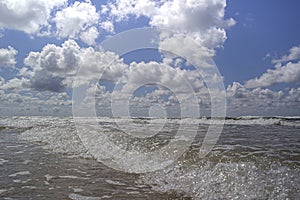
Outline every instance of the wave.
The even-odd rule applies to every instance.
[[[273,125],[292,126],[300,126],[300,117],[259,117],[249,116],[245,116],[243,117],[227,117],[225,121],[225,124],[247,125]]]
[[[74,120],[72,117],[0,117],[0,131],[13,127],[18,128],[18,132],[22,132],[19,138],[44,144],[44,148],[48,149],[54,152],[61,153],[73,156],[92,157],[82,143],[77,132]],[[113,140],[120,140],[119,143],[125,137],[120,138],[113,134],[116,130],[116,123],[119,125],[127,125],[122,128],[131,129],[131,131],[140,132],[142,126],[152,125],[149,130],[151,130],[166,124],[177,125],[181,123],[190,124],[202,124],[206,125],[213,124],[222,124],[224,121],[220,119],[201,118],[199,119],[190,118],[176,119],[163,119],[155,118],[149,119],[141,118],[143,119],[117,118],[110,118],[98,118],[98,120],[100,131],[108,133],[110,134]],[[300,127],[300,117],[250,117],[233,117],[225,119],[225,124],[226,125],[261,125],[265,126],[274,125]],[[175,138],[175,140],[184,140],[184,138]],[[89,121],[89,118],[83,118],[84,120]],[[123,145],[128,147],[132,144]],[[166,128],[171,129],[172,125]],[[138,141],[130,141],[134,143]],[[153,140],[153,143],[158,142]]]
[[[194,199],[213,199],[234,198],[239,197],[243,199],[282,199],[299,196],[296,189],[300,187],[299,179],[300,175],[299,169],[286,166],[275,160],[265,156],[261,157],[259,153],[248,160],[241,160],[241,156],[234,156],[230,155],[232,144],[228,147],[220,146],[214,149],[212,153],[200,161],[194,158],[192,151],[188,151],[182,158],[166,168],[162,170],[150,173],[141,174],[139,180],[143,184],[150,185],[154,191],[165,192],[176,191]],[[41,144],[45,149],[71,157],[93,158],[82,143],[77,133],[74,119],[71,117],[67,118],[53,117],[0,117],[0,127],[20,127],[23,131],[20,135],[20,139]],[[192,124],[196,123],[203,124],[222,124],[224,120],[216,118],[201,118],[197,119],[189,118],[178,119],[138,118],[133,119],[127,118],[99,118],[98,120],[100,131],[111,135],[111,139],[130,150],[147,150],[147,145],[142,144],[143,148],[139,147],[136,141],[130,140],[123,136],[117,137],[118,133],[115,129],[115,123],[128,125],[131,123],[133,127],[138,129],[141,125],[157,124],[158,125],[166,123],[175,124],[181,123]],[[251,125],[257,125],[270,126],[276,130],[276,127],[289,126],[299,126],[300,117],[257,117],[249,116],[247,117],[229,117],[225,119],[225,125],[236,125],[240,126]],[[165,140],[159,141],[151,140],[150,146],[160,142],[164,144]],[[82,118],[82,120],[89,122],[91,118]],[[262,153],[264,149],[258,148],[256,151]],[[182,141],[186,138],[176,138],[175,140]],[[129,162],[125,158],[123,162]],[[197,148],[195,144],[192,148]]]
[[[194,124],[207,124],[205,125],[213,124],[220,125],[218,124],[233,125],[271,125],[294,126],[300,126],[300,117],[297,116],[293,117],[271,117],[249,116],[243,116],[241,117],[237,117],[215,118],[208,117],[196,118],[100,118],[97,120],[103,121],[107,121],[111,122],[116,121],[122,123],[128,123],[132,122],[149,124],[150,123],[168,123],[168,122],[172,123],[176,123],[181,124],[179,123]]]
[[[244,125],[271,125],[294,126],[300,126],[300,116],[290,116],[286,117],[280,116],[269,117],[253,116],[243,116],[239,117],[213,118],[209,117],[195,118],[148,118],[144,117],[142,118],[126,118],[128,117],[119,118],[103,117],[97,118],[97,122],[108,123],[117,123],[124,124],[128,123],[143,124],[153,124],[172,123],[201,124],[211,124]],[[24,117],[0,117],[0,125],[1,129],[8,127],[27,127],[37,125],[46,124],[52,122],[62,123],[62,121],[66,121],[74,122],[73,117],[55,117],[49,116],[45,117],[31,116]],[[82,117],[81,120],[89,121],[94,119],[90,118]]]
[[[271,125],[294,126],[300,126],[300,117],[297,116],[293,117],[271,117],[249,116],[243,116],[241,117],[237,117],[215,118],[206,117],[198,118],[98,118],[98,121],[103,122],[115,122],[124,124],[127,123],[135,123],[148,124],[174,123],[197,124],[207,124],[205,125],[213,124],[218,125],[222,124],[229,125]]]

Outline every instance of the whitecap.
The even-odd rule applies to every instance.
[[[13,177],[20,176],[28,175],[32,174],[28,171],[22,171],[12,174],[10,174],[9,177]]]

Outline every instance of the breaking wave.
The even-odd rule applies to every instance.
[[[206,125],[222,123],[222,119],[213,119],[207,118],[193,119],[189,118],[177,119],[137,118],[133,120],[126,118],[98,118],[99,130],[109,135],[111,140],[120,145],[125,149],[143,152],[152,150],[166,144],[171,139],[183,141],[187,138],[174,138],[173,132],[176,128],[178,123],[192,124],[196,123],[200,124],[199,133],[196,140],[182,157],[169,166],[161,170],[150,173],[141,174],[139,180],[140,184],[147,184],[154,190],[161,192],[175,192],[194,199],[282,199],[290,198],[297,199],[300,193],[300,171],[299,133],[300,117],[237,117],[235,118],[226,118],[224,127],[234,125],[234,131],[228,127],[223,134],[228,137],[225,144],[219,143],[208,156],[203,159],[197,157],[200,145],[202,133],[206,133]],[[0,122],[0,127],[6,128],[17,127],[22,128],[21,139],[42,144],[44,148],[50,151],[72,157],[93,158],[82,143],[76,131],[75,123],[72,118],[48,117],[1,117]],[[133,128],[138,130],[145,124],[166,124],[165,129],[156,137],[135,140],[116,130],[116,122],[120,124],[131,124]],[[277,151],[253,142],[261,140],[259,133],[263,133],[266,127],[271,130],[269,134],[275,131],[287,135],[290,139],[274,145],[283,146],[283,150]],[[247,136],[247,131],[257,133],[247,146],[239,144],[241,132]],[[270,134],[270,138],[280,142],[280,139]],[[288,134],[281,131],[289,129]]]

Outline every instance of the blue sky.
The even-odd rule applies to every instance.
[[[114,86],[122,83],[123,88],[117,91],[119,96],[124,95],[124,89],[140,85],[140,79],[145,80],[154,72],[153,79],[148,79],[160,85],[184,85],[183,81],[189,81],[199,101],[200,107],[208,109],[201,114],[206,115],[210,113],[209,93],[203,86],[203,79],[195,77],[196,72],[188,68],[185,60],[158,50],[147,50],[132,52],[121,58],[116,54],[99,49],[99,44],[119,33],[136,28],[150,27],[171,29],[192,39],[204,48],[200,51],[188,45],[176,52],[197,54],[196,59],[201,59],[203,55],[209,55],[214,59],[223,79],[225,90],[212,92],[227,92],[227,115],[300,115],[300,24],[299,1],[293,0],[284,1],[280,0],[251,1],[241,0],[221,0],[211,1],[207,0],[195,1],[191,0],[139,1],[120,0],[116,1],[79,1],[55,0],[49,3],[45,0],[19,2],[14,0],[7,0],[0,3],[0,85],[1,101],[0,105],[1,115],[72,115],[72,90],[74,86],[74,78],[79,68],[86,68],[85,80],[92,87],[96,87],[96,105],[98,112],[111,114],[110,103]],[[145,95],[133,95],[130,103],[135,109],[144,113],[152,106],[159,105],[170,110],[179,109],[178,104],[182,90],[171,91],[163,87],[140,86],[144,89]],[[103,75],[105,80],[92,85],[95,73],[103,67],[109,59],[116,59],[116,64]],[[157,45],[169,48],[179,47],[184,39],[170,35],[160,41]],[[174,69],[184,79],[172,80]],[[84,100],[89,103],[88,94]],[[166,65],[172,69],[166,70]]]
[[[275,57],[285,55],[288,49],[299,44],[300,44],[300,23],[299,19],[300,15],[297,9],[300,5],[299,1],[266,0],[262,1],[255,0],[251,1],[243,0],[239,1],[230,0],[232,1],[228,1],[228,5],[226,12],[228,16],[233,16],[237,22],[236,25],[228,30],[228,38],[224,45],[224,49],[219,50],[215,59],[222,73],[226,77],[225,84],[230,84],[234,81],[243,82],[251,78],[258,76],[267,70],[272,67],[271,59],[265,57],[268,53]]]

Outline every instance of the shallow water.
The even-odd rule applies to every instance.
[[[198,134],[187,152],[171,165],[158,171],[141,174],[132,174],[119,171],[109,168],[96,160],[90,155],[78,136],[72,118],[36,117],[17,117],[13,118],[0,118],[0,126],[4,126],[0,132],[0,197],[4,199],[110,199],[300,199],[300,129],[298,119],[265,118],[228,119],[216,146],[205,158],[200,159],[198,155],[203,139],[208,127],[207,119],[174,119],[164,123],[160,133],[144,138],[133,138],[118,130],[123,125],[136,132],[150,124],[153,129],[161,125],[164,120],[156,119],[135,119],[133,123],[127,119],[116,119],[119,126],[116,126],[115,119],[105,118],[99,119],[99,125],[102,132],[108,135],[110,140],[123,149],[142,153],[159,149],[173,139],[180,141],[186,138],[176,138],[176,130],[181,122],[187,124],[194,120],[199,123]],[[187,134],[190,126],[186,125]],[[152,134],[151,129],[148,134]]]
[[[18,139],[18,135],[25,129],[19,129],[13,128],[1,131],[0,154],[0,197],[6,199],[92,199],[180,199],[180,195],[173,193],[165,193],[154,191],[147,185],[137,183],[138,175],[125,173],[111,169],[93,159],[68,156],[63,154],[53,153],[42,148],[42,145],[35,143],[31,143]]]

